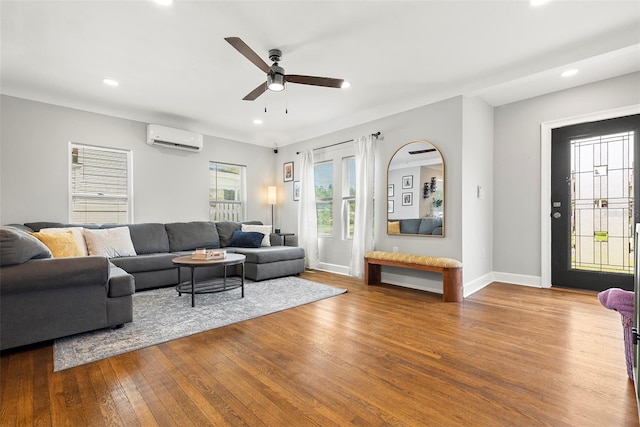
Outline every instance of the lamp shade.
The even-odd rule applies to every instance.
[[[273,205],[275,205],[277,201],[277,197],[276,186],[269,186],[268,188],[268,192],[267,196],[268,200],[268,204]]]

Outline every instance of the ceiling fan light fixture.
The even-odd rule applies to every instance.
[[[277,92],[285,90],[285,82],[284,69],[274,64],[271,68],[271,72],[268,73],[267,78],[267,86],[269,90]]]

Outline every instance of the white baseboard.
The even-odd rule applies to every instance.
[[[349,275],[349,266],[346,266],[320,262],[316,268],[317,270],[329,272],[344,275]]]
[[[490,284],[494,281],[494,273],[490,272],[470,282],[464,283],[463,288],[463,295],[465,298],[477,292]]]
[[[493,272],[493,281],[524,286],[535,287],[540,288],[544,287],[541,283],[541,277],[537,276],[524,275],[509,273],[497,272]]]

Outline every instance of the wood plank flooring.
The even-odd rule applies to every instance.
[[[360,281],[330,273],[306,272],[301,277],[348,289],[346,294],[53,374],[51,343],[5,352],[0,359],[0,425],[5,426],[205,426],[209,425],[290,426],[636,426],[638,418],[632,383],[626,375],[622,329],[619,315],[600,306],[595,293],[530,288],[494,283],[460,303],[443,303],[441,295],[385,285],[367,287]]]

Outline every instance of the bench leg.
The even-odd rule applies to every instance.
[[[375,285],[381,283],[381,266],[378,264],[369,263],[368,260],[365,259],[364,277],[366,285]]]
[[[463,293],[462,276],[462,269],[458,268],[450,269],[445,268],[443,272],[443,300],[446,302],[462,302],[464,299]]]

